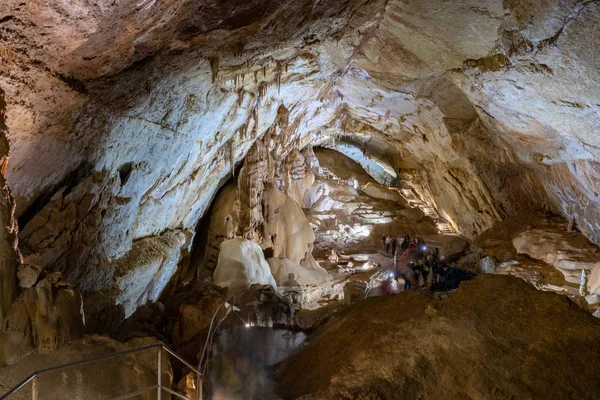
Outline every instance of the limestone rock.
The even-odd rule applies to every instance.
[[[277,376],[281,386],[280,397],[287,398],[331,399],[336,398],[392,398],[401,392],[411,398],[429,397],[458,400],[489,392],[496,389],[508,396],[520,397],[525,392],[536,398],[569,397],[574,389],[578,398],[594,397],[597,389],[595,384],[600,377],[600,359],[596,356],[600,348],[600,321],[573,305],[570,300],[557,294],[539,291],[517,278],[486,274],[461,284],[457,291],[441,301],[416,291],[408,291],[393,296],[368,298],[361,302],[350,305],[319,328],[311,341],[277,366]],[[565,340],[580,343],[582,336],[592,348],[574,345],[568,357],[553,357],[553,363],[531,351],[532,340],[544,354],[557,354],[564,350]],[[466,372],[470,385],[440,384],[448,374],[459,380]],[[491,354],[503,363],[488,363]],[[443,351],[439,349],[448,343],[449,337],[453,343]],[[472,351],[473,344],[485,351]],[[421,365],[422,357],[431,361]],[[353,368],[334,368],[344,364]],[[480,368],[472,369],[473,363],[478,363]],[[503,356],[510,349],[511,357]],[[528,375],[527,382],[521,378]]]
[[[437,247],[440,249],[440,255],[445,257],[446,260],[451,261],[455,261],[462,257],[468,248],[469,242],[465,239],[459,236],[449,236],[445,237],[439,236],[428,236],[426,242],[430,251]]]
[[[290,282],[290,274],[293,274],[293,280],[299,285],[317,285],[326,283],[332,279],[328,272],[317,264],[309,266],[296,264],[285,258],[269,258],[268,263],[273,276],[278,286],[289,286],[288,282]]]
[[[402,199],[398,192],[389,189],[383,186],[376,184],[367,184],[359,189],[366,194],[370,196],[375,198],[393,202],[401,202]]]
[[[64,393],[73,393],[84,398],[110,398],[132,392],[141,388],[156,385],[157,359],[157,351],[149,350],[91,364],[75,369],[67,369],[59,373],[50,373],[40,377],[40,386],[45,396],[52,398],[64,398]],[[121,343],[107,337],[96,335],[84,337],[50,353],[39,353],[31,354],[20,362],[0,369],[0,373],[3,378],[3,390],[16,385],[34,371],[40,370],[95,357],[133,349],[157,343],[156,339],[148,338],[141,338],[133,339],[126,343]],[[171,387],[173,376],[169,358],[163,354],[163,382],[166,387]],[[151,397],[139,397],[149,399]]]
[[[593,268],[589,277],[587,284],[587,288],[590,294],[595,294],[600,295],[600,260]]]
[[[22,295],[12,303],[7,320],[7,331],[0,336],[0,363],[13,364],[34,350],[45,352],[53,351],[75,339],[79,339],[82,335],[85,321],[83,313],[82,297],[79,291],[62,282],[55,282],[49,277],[45,277],[33,286],[25,288]]]
[[[39,266],[31,264],[23,264],[19,266],[17,271],[17,275],[19,282],[19,286],[22,288],[28,288],[35,285],[38,280],[39,276],[43,269]]]
[[[552,231],[537,229],[532,229],[524,232],[513,239],[513,244],[519,253],[527,255],[535,259],[541,260],[556,267],[565,275],[565,279],[570,282],[579,284],[582,269],[592,270],[596,264],[600,259],[600,254],[595,246],[591,245],[582,235],[575,233],[571,233],[564,231]]]
[[[460,258],[457,262],[458,266],[462,268],[468,268],[474,270],[476,266],[478,266],[483,257],[481,254],[477,253],[470,253]]]
[[[356,301],[365,299],[367,296],[368,283],[363,281],[353,281],[347,282],[344,286],[344,301],[348,304],[354,303]]]
[[[264,258],[263,252],[259,245],[251,241],[237,238],[222,242],[219,255],[217,267],[214,272],[213,281],[216,285],[229,288],[230,292],[237,292],[245,290],[254,284],[272,285],[275,289],[277,286],[270,269],[269,265]]]
[[[191,340],[196,339],[198,350],[202,347],[208,329],[214,314],[217,310],[226,300],[224,292],[217,290],[211,286],[194,284],[189,288],[184,288],[181,295],[169,302],[169,307],[173,308],[175,304],[179,303],[177,310],[177,319],[173,329],[173,343],[177,348],[190,342]],[[221,319],[226,309],[221,308],[222,313],[217,316]]]
[[[479,272],[486,274],[494,273],[495,269],[495,264],[493,259],[488,256],[485,257],[478,262]]]
[[[5,91],[0,86],[0,332],[4,330],[5,326],[5,321],[13,300],[17,297],[17,268],[21,260],[21,257],[17,245],[17,238],[18,228],[14,213],[15,213],[15,202],[4,177],[8,161],[9,151],[9,145],[7,137]]]
[[[149,301],[156,301],[170,279],[174,275],[181,257],[181,250],[187,239],[183,231],[172,231],[160,236],[143,239],[135,243],[130,252],[118,262],[115,273],[115,285],[119,292],[115,300],[115,304],[124,306],[125,317],[129,316],[141,305]]]
[[[411,174],[411,187],[422,207],[436,212],[454,232],[471,239],[521,209],[547,208],[565,217],[592,242],[600,243],[600,143],[597,95],[600,91],[597,21],[600,13],[597,1],[434,1],[291,0],[182,2],[80,1],[72,8],[57,0],[42,3],[5,0],[0,5],[0,56],[3,68],[0,81],[8,103],[0,105],[0,156],[3,174],[0,219],[4,260],[0,260],[0,320],[4,320],[17,292],[16,268],[19,264],[14,209],[22,227],[19,241],[27,262],[59,271],[85,295],[110,298],[121,295],[114,273],[142,242],[176,230],[193,232],[221,186],[241,168],[236,199],[239,219],[218,213],[219,231],[197,264],[216,264],[217,242],[238,235],[298,264],[311,256],[311,226],[298,218],[293,203],[329,211],[347,209],[330,191],[307,188],[313,178],[311,146],[323,146],[345,153],[362,165],[379,184],[401,184]],[[118,281],[137,293],[119,299],[128,314],[163,287],[176,260],[190,248],[170,248],[167,266],[154,260],[139,269],[145,274],[160,271],[156,281],[141,276],[142,289],[128,278]],[[562,269],[573,282],[575,266],[562,259]],[[338,175],[344,185],[353,172],[349,167],[347,176]],[[459,251],[447,253],[448,258],[460,257]],[[284,207],[288,216],[275,216]],[[9,138],[12,158],[7,162]]]

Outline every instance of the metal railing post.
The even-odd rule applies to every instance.
[[[202,400],[202,382],[201,375],[197,374],[196,375],[196,384],[197,400]]]
[[[158,346],[158,380],[157,385],[158,383],[157,394],[157,400],[162,400],[162,347]]]
[[[39,399],[38,386],[38,378],[39,377],[35,376],[32,381],[32,400],[37,400]]]

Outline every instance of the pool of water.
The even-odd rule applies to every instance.
[[[306,339],[306,335],[301,332],[291,332],[287,330],[258,327],[232,326],[220,332],[213,345],[210,370],[209,374],[212,388],[208,391],[209,398],[215,400],[236,400],[259,399],[264,400],[277,399],[276,392],[277,387],[270,374],[270,367],[281,361],[299,347]]]

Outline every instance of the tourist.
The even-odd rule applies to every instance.
[[[435,263],[439,262],[440,258],[439,249],[440,248],[436,247],[432,255],[433,259],[434,264]]]
[[[404,290],[409,290],[412,286],[412,281],[414,277],[414,273],[413,270],[406,265],[403,265],[398,271],[398,277],[402,277],[404,281]]]
[[[395,256],[396,254],[397,243],[396,239],[390,236],[392,251],[392,255]]]
[[[405,234],[402,241],[401,245],[401,249],[403,253],[408,249],[410,242],[410,238],[408,234]]]
[[[427,287],[428,285],[428,278],[431,268],[431,263],[432,257],[430,254],[425,260],[422,267],[421,272],[423,279],[423,283],[422,287]]]
[[[382,235],[382,239],[383,245],[384,251],[386,247],[386,235]]]
[[[296,287],[300,286],[300,285],[297,281],[294,273],[289,273],[288,275],[288,279],[283,285],[283,286],[290,287]]]
[[[417,262],[413,262],[411,261],[410,265],[413,270],[413,276],[415,280],[415,289],[419,288],[419,283],[420,275],[422,267],[421,260],[417,260]]]
[[[387,236],[385,240],[385,249],[386,253],[389,253],[392,240],[392,238],[391,236]]]

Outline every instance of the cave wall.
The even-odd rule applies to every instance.
[[[125,297],[129,260],[139,260],[150,270],[172,271],[189,248],[195,227],[219,188],[257,142],[274,155],[273,176],[297,203],[304,184],[297,186],[298,150],[308,145],[325,145],[343,137],[349,144],[361,143],[370,155],[413,177],[416,190],[463,234],[472,237],[522,208],[546,207],[572,219],[589,239],[600,244],[599,197],[600,59],[597,54],[599,5],[594,1],[397,1],[287,1],[255,0],[246,3],[209,1],[123,2],[81,0],[68,6],[56,0],[43,5],[9,0],[0,5],[0,57],[6,67],[0,70],[0,87],[6,91],[6,109],[12,153],[5,176],[14,193],[21,228],[20,245],[26,262],[60,271],[87,294],[100,292],[105,299],[121,298],[129,311],[164,284],[165,275],[136,289],[136,298]],[[250,214],[242,226],[253,228]]]
[[[18,294],[17,289],[17,268],[20,262],[20,254],[18,248],[18,238],[17,240],[18,228],[14,214],[15,210],[15,203],[4,176],[9,156],[9,145],[6,137],[7,131],[5,120],[6,104],[4,100],[4,93],[0,88],[0,290],[0,331],[4,331],[6,327],[5,323],[11,304]]]

